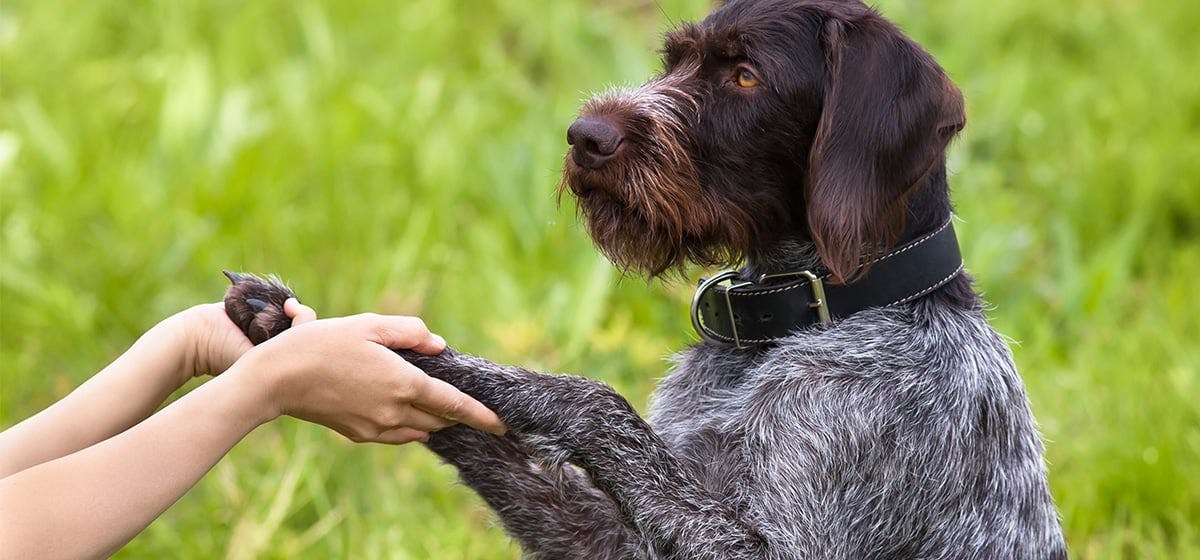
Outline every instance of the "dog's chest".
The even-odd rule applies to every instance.
[[[739,498],[749,472],[743,439],[744,433],[738,426],[738,419],[744,412],[742,393],[747,390],[746,374],[750,364],[722,362],[718,365],[685,358],[656,391],[649,421],[679,459],[692,465],[693,471],[699,475],[701,484],[709,491],[733,499]]]

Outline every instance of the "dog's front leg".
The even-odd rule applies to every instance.
[[[499,516],[508,533],[518,541],[529,557],[549,559],[585,558],[600,560],[621,560],[641,557],[637,540],[621,520],[616,507],[610,498],[592,486],[583,475],[570,466],[546,464],[527,453],[512,435],[499,437],[461,425],[432,433],[426,446],[456,468],[463,483],[477,492]]]
[[[448,381],[495,411],[525,445],[534,448],[553,466],[569,462],[584,469],[596,486],[614,501],[626,526],[632,527],[641,539],[644,552],[655,558],[690,560],[728,560],[764,558],[763,538],[725,504],[707,492],[622,396],[603,384],[572,376],[539,374],[515,367],[505,367],[448,349],[439,356],[427,356],[408,351],[397,352],[429,374]],[[457,466],[468,468],[464,476],[503,516],[508,515],[526,535],[522,542],[535,540],[538,532],[563,534],[559,548],[528,551],[541,558],[618,558],[632,552],[619,524],[597,518],[590,523],[603,534],[575,537],[577,543],[596,543],[610,546],[609,550],[589,550],[581,546],[569,547],[571,525],[562,521],[606,509],[584,485],[574,485],[578,491],[537,507],[516,485],[503,489],[493,486],[529,482],[544,492],[545,478],[512,476],[530,466],[510,445],[451,429],[443,442],[431,436],[431,446]],[[228,273],[234,284],[225,296],[226,311],[232,319],[256,344],[288,328],[291,322],[283,312],[283,301],[292,294],[286,287],[251,276]],[[484,474],[484,456],[494,470],[510,472]]]
[[[764,539],[730,507],[703,489],[692,472],[685,467],[624,398],[605,385],[574,376],[540,374],[513,367],[500,366],[482,359],[448,350],[437,357],[402,351],[401,355],[431,375],[447,380],[492,409],[507,423],[513,435],[552,463],[570,462],[584,469],[597,487],[613,499],[626,522],[636,530],[651,557],[678,559],[757,559],[766,556]]]
[[[584,558],[602,560],[620,560],[641,557],[641,545],[622,521],[613,500],[590,484],[583,475],[568,466],[547,464],[529,455],[511,436],[499,437],[462,426],[455,426],[432,434],[426,446],[457,468],[464,482],[475,490],[500,516],[508,531],[532,557],[544,559]],[[293,293],[280,283],[245,274],[226,273],[234,283],[225,297],[226,313],[256,345],[288,329],[292,321],[283,312],[284,301]],[[446,351],[445,357],[457,356],[453,351]]]

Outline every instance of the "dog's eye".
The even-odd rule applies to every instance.
[[[759,82],[754,73],[747,69],[741,69],[737,76],[737,82],[740,87],[749,88],[757,86]]]

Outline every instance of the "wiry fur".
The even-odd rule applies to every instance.
[[[254,344],[258,344],[290,326],[291,320],[284,311],[284,305],[287,299],[295,296],[278,277],[273,275],[263,278],[253,274],[224,271],[236,290],[231,289],[224,301],[227,313]]]
[[[612,388],[579,377],[536,373],[447,350],[439,356],[400,353],[430,374],[450,382],[496,411],[511,429],[501,438],[458,425],[433,434],[428,442],[494,510],[531,559],[665,559],[1060,559],[1067,553],[1047,484],[1040,439],[1006,344],[988,325],[966,274],[911,302],[858,312],[830,326],[805,328],[778,342],[741,350],[702,342],[678,355],[674,369],[658,388],[648,423]],[[871,9],[853,0],[734,0],[705,19],[668,34],[664,75],[630,92],[607,94],[585,106],[585,117],[605,120],[623,135],[611,154],[566,160],[563,188],[576,196],[595,243],[621,267],[656,276],[685,262],[717,263],[746,258],[743,278],[787,270],[821,269],[844,281],[869,272],[860,266],[875,253],[931,232],[951,216],[943,150],[963,124],[961,96],[932,58]],[[234,284],[226,307],[240,326],[263,324],[243,299],[280,287],[251,281]],[[744,87],[730,78],[747,67],[760,74],[762,84]]]

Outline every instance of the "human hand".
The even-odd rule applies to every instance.
[[[179,314],[183,328],[185,357],[182,369],[183,381],[191,377],[206,375],[216,375],[226,370],[253,345],[225,314],[223,303],[208,303],[194,306]]]
[[[461,422],[496,434],[505,433],[504,424],[488,408],[446,382],[430,377],[388,348],[408,349],[427,354],[439,354],[445,347],[444,339],[430,332],[418,318],[367,314],[314,321],[310,310],[290,300],[286,308],[294,326],[249,351],[226,375],[235,375],[265,388],[267,404],[274,415],[286,414],[332,428],[353,441],[400,444],[427,438],[428,433]]]
[[[195,305],[171,318],[176,325],[182,339],[183,362],[179,384],[186,382],[191,377],[206,375],[217,375],[229,368],[235,361],[253,347],[252,343],[228,316],[223,302]],[[317,319],[315,311],[292,297],[285,302],[283,309],[293,326]]]

